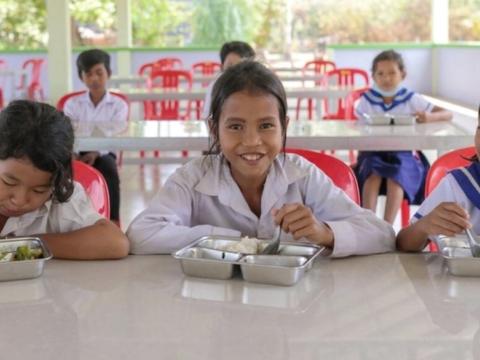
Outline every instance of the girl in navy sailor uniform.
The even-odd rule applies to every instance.
[[[384,219],[390,223],[394,221],[403,199],[408,199],[409,203],[419,204],[423,199],[424,181],[429,165],[424,155],[418,151],[369,151],[359,153],[356,171],[362,194],[362,206],[375,211],[379,194],[386,194],[386,201]],[[401,55],[393,50],[388,50],[377,55],[373,61],[372,70],[372,77],[374,81],[374,86],[363,94],[357,104],[355,112],[360,122],[367,122],[370,115],[386,113],[394,115],[414,115],[418,122],[427,122],[445,120],[450,120],[452,116],[450,112],[431,104],[420,95],[401,86],[402,82],[406,75],[404,63]]]
[[[434,239],[440,235],[453,236],[461,233],[467,228],[472,228],[474,233],[480,234],[480,164],[479,160],[480,152],[480,125],[475,132],[475,142],[476,154],[472,159],[471,165],[450,171],[425,200],[414,215],[409,226],[401,230],[397,237],[397,247],[402,250],[409,251],[420,251],[425,247],[429,239]],[[480,121],[480,107],[479,109],[479,123]]]

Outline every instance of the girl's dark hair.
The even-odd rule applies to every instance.
[[[109,76],[111,75],[110,60],[110,55],[106,52],[102,50],[98,49],[92,49],[81,52],[77,58],[76,62],[78,74],[79,78],[82,79],[82,72],[87,72],[93,67],[98,64],[103,64]]]
[[[220,53],[221,64],[223,65],[227,57],[230,53],[234,53],[238,55],[242,58],[252,60],[256,55],[254,50],[248,43],[241,41],[233,41],[229,42],[223,43]]]
[[[222,110],[225,102],[232,94],[243,91],[253,94],[274,96],[278,102],[279,117],[282,128],[283,146],[285,148],[286,139],[287,117],[287,105],[286,94],[282,83],[278,77],[270,70],[260,63],[255,61],[246,60],[227,69],[217,80],[214,85],[212,92],[212,99],[210,109],[209,119],[210,131],[212,135],[210,148],[208,154],[220,154],[219,135],[219,123]]]
[[[28,158],[37,169],[52,173],[53,199],[62,202],[67,201],[73,192],[72,169],[72,159],[74,139],[74,132],[69,118],[48,104],[25,100],[18,100],[10,103],[0,114],[0,160],[5,160],[9,158]]]
[[[374,74],[376,70],[377,64],[382,61],[391,61],[396,62],[398,66],[400,71],[403,73],[406,73],[404,61],[400,53],[397,52],[392,49],[391,50],[387,50],[382,52],[375,57],[372,64],[372,74]]]

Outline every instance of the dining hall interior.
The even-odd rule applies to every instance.
[[[73,132],[69,179],[78,184],[87,202],[70,221],[79,224],[87,218],[109,225],[108,230],[81,233],[80,224],[68,231],[80,231],[74,240],[105,251],[97,256],[43,234],[60,232],[53,224],[28,233],[29,214],[12,209],[17,201],[12,193],[23,184],[5,168],[12,157],[24,159],[0,148],[0,220],[4,227],[0,235],[0,347],[14,359],[262,359],[476,359],[480,357],[480,296],[479,285],[480,223],[480,169],[478,163],[480,24],[480,0],[418,0],[358,1],[226,0],[204,1],[179,0],[0,0],[0,142],[9,116],[18,116],[19,100],[50,105],[48,109],[67,121]],[[313,221],[313,235],[296,235],[287,211],[293,211]],[[71,200],[60,201],[53,185],[42,207],[75,207],[76,185]],[[243,188],[257,184],[257,171],[268,159],[256,203]],[[120,256],[103,249],[115,235],[125,244]],[[247,147],[246,133],[256,135],[256,151]],[[267,133],[277,131],[276,155],[270,157],[273,142]],[[286,198],[272,200],[289,180]],[[273,115],[261,116],[268,103],[273,100]],[[245,101],[227,117],[234,99]],[[198,175],[207,158],[213,169]],[[47,191],[37,184],[31,190],[37,196]],[[307,180],[298,180],[300,172],[309,174]],[[242,84],[239,73],[252,78]]]

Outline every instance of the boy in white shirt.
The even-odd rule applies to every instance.
[[[116,134],[122,131],[127,127],[128,115],[128,105],[123,99],[110,93],[107,89],[107,82],[111,74],[110,63],[110,56],[104,51],[97,49],[92,49],[82,52],[77,59],[77,65],[78,75],[89,91],[83,94],[68,99],[64,106],[64,112],[75,122],[82,123],[81,127],[92,131],[96,127],[108,136]],[[119,224],[120,195],[119,178],[115,154],[108,152],[89,151],[80,153],[80,160],[96,168],[104,176],[109,190],[110,200],[110,212],[112,221]]]

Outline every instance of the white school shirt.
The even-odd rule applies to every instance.
[[[365,96],[361,96],[356,102],[355,107],[355,113],[360,123],[368,123],[364,115],[365,114],[371,115],[374,114],[382,114],[387,113],[395,115],[412,115],[417,112],[423,111],[427,112],[431,112],[434,106],[430,103],[422,96],[419,94],[411,92],[404,88],[406,90],[403,94],[395,96],[394,101],[391,105],[384,104],[383,99],[375,96],[369,91],[368,100]]]
[[[71,98],[66,101],[64,105],[64,113],[71,118],[74,122],[78,122],[78,126],[82,134],[90,136],[96,127],[104,134],[108,136],[115,135],[125,130],[128,124],[128,106],[125,101],[107,91],[102,100],[95,106],[90,97],[88,91],[83,94]]]
[[[416,222],[421,218],[427,215],[441,203],[444,202],[455,202],[464,209],[469,214],[471,223],[473,227],[473,230],[476,234],[480,234],[480,211],[468,198],[454,177],[451,173],[448,173],[440,182],[437,186],[424,201],[412,218],[410,222],[412,224]],[[436,237],[434,236],[429,236],[433,241]]]
[[[131,253],[138,254],[171,253],[206,235],[243,236],[262,238],[272,238],[276,227],[270,211],[288,203],[302,203],[309,207],[318,219],[328,224],[334,233],[335,244],[332,255],[338,257],[356,254],[366,254],[393,251],[395,238],[393,228],[369,210],[363,209],[353,202],[343,191],[336,187],[326,175],[315,166],[299,156],[289,153],[285,159],[280,155],[275,159],[268,173],[262,196],[260,219],[252,212],[230,172],[229,166],[221,156],[209,156],[196,159],[179,168],[167,181],[148,207],[135,218],[129,227],[127,235],[131,243]],[[282,241],[293,240],[290,234],[283,234]]]
[[[103,218],[94,208],[88,196],[85,192],[81,184],[74,182],[74,192],[68,201],[63,203],[48,201],[38,209],[29,213],[16,217],[10,217],[7,221],[0,233],[0,236],[26,236],[38,234],[55,233],[62,233],[77,230],[93,224]]]

